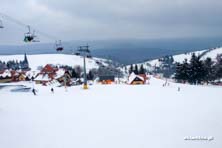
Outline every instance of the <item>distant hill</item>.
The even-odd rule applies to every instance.
[[[205,49],[206,49],[222,45],[221,44],[222,38],[218,37],[219,38],[201,38],[179,39],[154,39],[156,40],[148,39],[138,39],[132,40],[134,39],[124,40],[99,40],[81,41],[77,41],[63,42],[64,48],[63,54],[70,54],[76,51],[76,49],[79,47],[77,46],[89,44],[93,56],[96,57],[104,58],[113,60],[123,64],[128,64],[137,63],[150,60],[159,58],[166,55],[173,55]],[[31,54],[52,54],[57,53],[54,47],[54,43],[43,43],[39,43],[31,44],[32,45],[10,46],[6,46],[0,45],[0,55],[5,55],[24,54],[25,52],[30,55]]]
[[[212,59],[214,61],[215,61],[218,54],[222,54],[222,47],[218,47],[216,48],[212,48],[204,50],[190,52],[182,53],[184,54],[173,55],[174,62],[177,62],[182,63],[186,58],[189,61],[190,60],[193,53],[194,53],[198,56],[201,56],[201,59],[206,59],[208,57]],[[137,64],[138,66],[143,65],[144,65],[145,68],[149,70],[152,70],[154,66],[160,67],[161,65],[161,61],[160,63],[159,59],[153,59],[155,60],[151,60],[143,62]],[[127,67],[128,69],[130,65],[128,65]]]
[[[83,58],[80,56],[73,55],[59,54],[41,54],[39,55],[27,55],[28,60],[30,68],[33,70],[37,70],[39,66],[45,66],[46,64],[61,65],[61,66],[64,65],[75,67],[73,66],[78,66],[78,65],[82,67],[83,63]],[[100,66],[108,66],[107,62],[108,62],[107,60],[98,58],[87,58],[86,57],[87,71],[94,68],[98,68]],[[1,55],[0,58],[0,60],[6,62],[10,60],[16,60],[20,61],[24,59],[24,55]]]

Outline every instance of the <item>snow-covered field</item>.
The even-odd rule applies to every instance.
[[[222,48],[217,48],[213,50],[212,51],[207,53],[207,54],[203,56],[203,59],[207,59],[205,58],[210,57],[213,59],[211,60],[216,60],[216,58],[218,54],[222,54]]]
[[[0,89],[0,147],[3,148],[150,148],[222,148],[222,120],[221,116],[222,112],[222,100],[221,98],[222,94],[221,87],[205,86],[194,86],[170,83],[166,88],[161,85],[165,82],[152,77],[150,85],[135,86],[123,85],[92,85],[89,90],[82,90],[81,86],[70,87],[67,92],[62,88],[55,88],[55,94],[50,93],[50,87],[46,87],[37,85],[38,95],[34,96],[31,92],[23,93],[22,92],[12,93],[7,89],[4,88]],[[215,139],[210,141],[204,140],[183,140],[189,136],[211,136]],[[178,87],[182,88],[180,92],[177,91]],[[31,86],[33,84],[25,84]]]

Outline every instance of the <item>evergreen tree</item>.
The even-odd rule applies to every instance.
[[[208,59],[204,60],[204,81],[208,83],[210,81],[214,80],[215,78],[215,73],[213,65],[214,63],[211,58],[206,58]]]
[[[134,68],[132,64],[130,65],[129,74],[131,74],[134,70]]]
[[[145,70],[143,66],[143,65],[142,63],[139,70],[139,74],[145,74]]]
[[[221,79],[222,77],[222,54],[217,56],[217,61],[215,67],[215,79]]]
[[[83,71],[81,67],[79,66],[75,66],[75,68],[74,68],[77,75],[77,78],[80,78],[81,76],[82,71]]]
[[[176,69],[175,78],[178,82],[182,82],[184,83],[189,80],[189,65],[187,61],[187,60],[186,58],[182,64],[178,63],[176,65]]]
[[[91,70],[90,70],[87,76],[88,81],[89,80],[93,80],[94,76]]]
[[[76,69],[72,69],[71,76],[72,74],[72,78],[77,78],[78,76],[75,70]]]
[[[198,84],[202,82],[205,76],[204,73],[204,67],[203,63],[200,59],[200,57],[196,56],[195,53],[193,53],[190,61],[189,76],[189,81],[191,84],[195,84],[199,83]]]
[[[136,63],[134,71],[135,74],[139,74],[138,67]]]
[[[175,78],[177,82],[181,82],[182,80],[181,72],[182,70],[182,64],[178,63],[176,63],[176,71],[174,77]]]

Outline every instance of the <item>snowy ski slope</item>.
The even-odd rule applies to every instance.
[[[38,91],[36,97],[30,92],[23,92],[11,93],[9,89],[1,88],[0,90],[0,148],[75,148],[138,148],[142,147],[147,148],[211,148],[222,148],[222,132],[221,134],[222,124],[221,114],[222,94],[221,87],[203,86],[194,86],[170,83],[166,88],[161,85],[166,82],[155,78],[151,78],[150,85],[135,86],[123,85],[92,85],[89,90],[82,90],[81,86],[70,87],[66,92],[64,88],[54,88],[55,92],[53,95],[50,91],[50,87],[46,87],[39,85],[35,86]],[[200,136],[209,138],[212,140],[184,140],[185,137],[195,137]],[[179,86],[181,89],[180,93],[177,91]],[[32,86],[32,84],[26,84]]]

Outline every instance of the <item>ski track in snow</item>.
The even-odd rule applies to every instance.
[[[134,86],[126,85],[94,85],[90,86],[89,90],[82,90],[81,86],[69,87],[67,93],[63,88],[55,88],[55,94],[50,93],[50,87],[46,87],[37,85],[35,86],[38,92],[36,97],[31,92],[27,93],[12,93],[5,89],[0,89],[0,148],[75,148],[134,148],[147,147],[160,148],[221,148],[222,144],[221,137],[222,121],[221,116],[222,110],[221,105],[222,101],[221,98],[222,94],[221,87],[203,86],[195,86],[171,83],[170,86],[162,87],[164,81],[152,78],[149,85]],[[185,136],[214,136],[214,141],[184,141]],[[176,91],[178,87],[182,88],[180,92]],[[32,84],[26,83],[25,85],[32,86]]]

